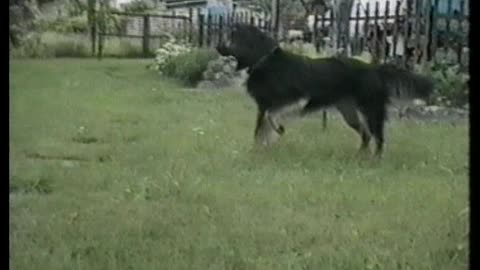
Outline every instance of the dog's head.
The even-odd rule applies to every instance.
[[[232,27],[231,32],[226,42],[223,42],[216,47],[218,53],[224,56],[233,56],[237,61],[237,70],[240,70],[252,67],[256,63],[264,56],[271,52],[274,48],[278,46],[277,42],[261,31],[261,30],[254,26],[245,24],[237,24]]]

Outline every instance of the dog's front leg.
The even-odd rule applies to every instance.
[[[257,122],[255,130],[255,134],[254,139],[256,144],[268,146],[275,142],[280,136],[284,131],[283,127],[278,125],[275,120],[272,116],[268,111],[260,111],[257,115]]]
[[[257,113],[256,124],[254,132],[254,138],[256,139],[258,135],[260,128],[261,128],[265,113],[265,110],[259,110]]]
[[[285,130],[284,126],[280,124],[276,121],[276,117],[274,114],[270,113],[267,111],[265,115],[265,119],[269,122],[269,124],[273,130],[275,130],[279,135],[283,135],[285,131]]]

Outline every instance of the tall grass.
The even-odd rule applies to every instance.
[[[65,34],[54,32],[43,32],[41,33],[33,33],[27,37],[22,46],[11,50],[10,56],[14,58],[50,58],[54,57],[58,58],[67,57],[83,58],[92,56],[90,36],[81,34]],[[106,57],[116,57],[135,58],[143,56],[141,39],[123,38],[105,38],[103,55]],[[98,51],[98,42],[96,49]]]

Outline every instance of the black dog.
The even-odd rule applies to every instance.
[[[368,149],[369,144],[372,134],[376,141],[376,155],[380,156],[383,152],[384,138],[384,125],[387,114],[387,106],[393,98],[405,99],[422,98],[428,97],[433,90],[433,83],[427,78],[391,65],[376,65],[365,63],[356,59],[337,57],[313,59],[298,55],[282,50],[274,40],[253,26],[245,25],[235,25],[232,31],[231,38],[228,44],[220,44],[216,50],[222,55],[235,57],[238,62],[237,69],[248,69],[247,92],[257,102],[258,110],[254,139],[258,140],[259,130],[268,125],[274,128],[279,134],[284,134],[285,128],[281,125],[277,125],[274,118],[282,109],[301,100],[307,100],[298,113],[301,116],[329,106],[335,106],[343,116],[348,125],[359,133],[362,142],[360,150]],[[365,121],[360,120],[361,115]]]

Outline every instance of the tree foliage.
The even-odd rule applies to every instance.
[[[134,0],[130,2],[126,4],[125,4],[124,8],[126,12],[140,13],[144,12],[152,8],[150,6],[146,1],[142,0]]]
[[[29,0],[9,0],[9,41],[11,46],[16,47],[20,45],[23,37],[32,27],[35,19],[38,15],[38,8],[35,1]]]

